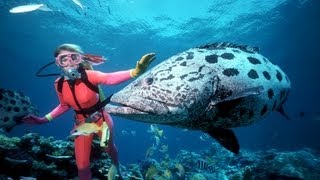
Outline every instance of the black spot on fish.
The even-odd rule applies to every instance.
[[[252,79],[255,79],[259,78],[258,74],[255,70],[251,69],[248,73],[248,77]]]
[[[4,107],[2,106],[4,105],[0,104],[0,108]]]
[[[15,107],[13,108],[14,112],[20,112],[20,108],[19,107]]]
[[[266,79],[269,80],[271,79],[271,77],[269,73],[265,71],[263,71],[263,74]]]
[[[197,50],[198,52],[203,53],[205,51],[201,50]]]
[[[178,92],[181,88],[181,86],[177,86],[176,89]]]
[[[188,76],[188,74],[183,74],[185,75],[180,76],[181,81],[182,80]]]
[[[270,88],[268,91],[268,95],[269,99],[272,99],[274,95],[274,91]]]
[[[239,72],[237,69],[233,68],[228,68],[224,70],[223,73],[225,75],[228,77],[232,76],[236,76],[240,73]]]
[[[205,66],[205,65],[201,66],[200,66],[198,70],[198,73],[200,73]]]
[[[272,111],[274,111],[277,105],[277,101],[275,99],[272,109]]]
[[[194,57],[194,52],[187,52],[187,56],[186,59],[193,59]]]
[[[166,78],[164,78],[160,79],[160,81],[173,79],[175,77],[171,74]]]
[[[187,65],[186,61],[185,61],[181,63],[180,66],[186,66]]]
[[[267,105],[264,105],[264,106],[260,113],[261,116],[265,115],[265,114],[267,111],[268,110]]]
[[[281,73],[277,70],[277,74],[276,75],[277,79],[281,82],[282,81],[282,77]]]
[[[6,109],[7,112],[10,112],[12,109],[11,105],[10,107],[9,105]]]
[[[209,55],[205,57],[205,60],[209,63],[217,63],[218,61],[218,56],[215,54],[211,54],[213,55]]]
[[[23,111],[27,111],[27,107],[23,107]]]
[[[172,94],[172,91],[168,90],[165,90],[166,94]]]
[[[5,116],[3,120],[5,122],[9,121],[11,119],[7,116]]]
[[[4,93],[0,92],[0,100],[4,99],[3,98],[3,94]]]
[[[10,99],[10,103],[13,105],[17,104],[16,103],[16,101],[12,99],[11,101]]]
[[[14,92],[10,91],[7,91],[7,92],[10,97],[14,97],[15,96]]]
[[[223,57],[222,58],[230,60],[234,58],[235,56],[231,53],[224,53],[219,57]]]
[[[183,57],[179,57],[175,60],[178,61],[180,61],[184,59]]]
[[[257,58],[251,57],[246,58],[250,61],[249,62],[256,65],[257,64],[261,64],[261,63]]]
[[[192,82],[196,80],[201,79],[204,77],[204,74],[201,74],[197,77],[193,77],[188,80],[190,82]]]

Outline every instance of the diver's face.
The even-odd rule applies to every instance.
[[[65,50],[62,50],[56,58],[56,64],[64,70],[62,71],[68,71],[70,69],[77,69],[82,60],[82,55],[79,53],[69,51]]]

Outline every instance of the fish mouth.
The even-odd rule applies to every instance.
[[[150,114],[150,113],[143,110],[132,107],[125,104],[120,103],[116,102],[111,102],[105,106],[105,109],[108,113],[113,114]]]
[[[168,104],[168,103],[157,100],[152,99],[150,98],[142,97],[134,96],[136,97],[125,98],[122,96],[117,96],[115,95],[111,97],[110,103],[105,106],[105,110],[109,113],[111,114],[122,115],[120,114],[126,115],[124,114],[131,115],[161,115],[168,114],[171,108],[172,107],[176,107],[176,105]]]

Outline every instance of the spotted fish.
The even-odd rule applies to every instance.
[[[23,122],[21,121],[23,117],[29,114],[38,114],[38,111],[36,107],[31,104],[30,98],[24,95],[20,92],[10,90],[6,89],[0,88],[0,128],[2,128],[8,132],[15,126]]]
[[[109,113],[129,119],[142,122],[162,124],[178,127],[196,130],[200,130],[208,134],[219,142],[222,146],[235,153],[239,153],[239,145],[236,137],[231,128],[246,126],[253,124],[263,119],[272,111],[280,111],[284,116],[283,105],[287,98],[290,88],[290,81],[287,75],[276,65],[270,62],[267,58],[260,54],[258,48],[248,46],[229,43],[213,43],[190,49],[169,58],[142,75],[123,89],[113,95],[111,99],[111,104],[106,105],[106,109]]]

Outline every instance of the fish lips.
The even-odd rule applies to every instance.
[[[114,94],[111,99],[109,104],[105,106],[105,109],[108,113],[118,115],[135,115],[133,114],[142,115],[164,115],[169,113],[170,109],[166,103],[159,101],[142,97],[137,96],[131,97],[124,96],[121,94]]]

